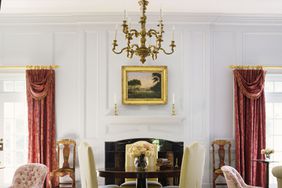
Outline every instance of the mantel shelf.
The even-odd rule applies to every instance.
[[[106,123],[111,124],[148,124],[152,125],[157,124],[181,124],[185,117],[181,115],[171,116],[173,115],[165,115],[149,116],[151,115],[143,116],[127,116],[119,115],[117,116],[106,116],[106,120],[105,118]]]

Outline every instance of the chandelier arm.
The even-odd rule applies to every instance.
[[[150,29],[147,33],[147,34],[149,37],[156,36],[154,37],[158,38],[158,32],[156,30],[152,29]]]
[[[130,32],[131,36],[135,35],[133,36],[137,37],[139,36],[139,32],[135,29],[130,29],[129,34]]]
[[[158,53],[159,49],[157,46],[153,45],[149,45],[149,48],[150,54],[153,60],[156,60],[157,59],[157,55],[159,52]]]
[[[162,51],[163,51],[164,54],[169,55],[173,54],[174,52],[174,48],[171,49],[171,52],[166,52],[165,49],[161,48],[158,49]]]
[[[134,50],[136,50],[140,47],[136,44],[132,44],[134,45],[131,45],[131,49]],[[133,48],[136,47],[135,49]]]
[[[128,49],[128,47],[125,47],[119,51],[115,51],[117,50],[114,48],[111,50],[116,54],[120,54],[124,52],[124,51]]]

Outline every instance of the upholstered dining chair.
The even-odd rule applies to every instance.
[[[148,168],[155,169],[156,167],[158,155],[158,151],[157,146],[156,144],[152,144],[146,141],[141,141],[143,140],[133,143],[133,144],[144,143],[150,145],[152,145],[154,149],[154,155],[148,157]],[[132,144],[126,144],[125,159],[125,169],[128,170],[134,168],[134,157],[131,156],[129,152],[129,150],[132,145]],[[158,178],[148,178],[147,183],[148,187],[146,188],[160,188],[163,186],[158,182]],[[125,178],[125,183],[121,184],[121,187],[124,188],[135,188],[136,186],[136,179]]]
[[[202,188],[202,181],[204,169],[205,159],[205,148],[199,143],[195,142],[189,146],[184,148],[184,153],[181,166],[180,181],[179,186],[167,186],[164,188],[177,188],[175,187],[184,188]]]
[[[98,183],[96,169],[94,156],[92,148],[87,143],[83,142],[82,141],[79,145],[78,150],[78,154],[80,167],[81,183],[81,187],[84,188],[98,188]],[[101,187],[108,188],[116,188],[120,186],[114,185],[107,185],[105,186],[99,186],[99,188],[103,188]]]
[[[277,178],[278,188],[282,188],[282,166],[277,166],[273,168],[272,171],[273,176]]]
[[[13,178],[12,185],[10,188],[42,188],[44,184],[44,182],[48,172],[48,169],[46,165],[35,163],[31,163],[19,167],[16,171]]]
[[[226,181],[228,188],[259,188],[261,187],[247,185],[244,181],[240,174],[239,173],[236,169],[230,166],[222,166],[221,169],[223,173],[226,180]]]

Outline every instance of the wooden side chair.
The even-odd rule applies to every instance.
[[[225,162],[225,157],[226,151],[227,149],[228,157],[228,164],[230,167],[231,163],[231,142],[227,140],[216,140],[212,142],[212,152],[213,176],[213,188],[215,188],[217,184],[218,185],[226,185],[226,183],[218,183],[216,182],[217,178],[221,176],[224,177],[224,175],[221,169],[221,167],[226,165]],[[218,154],[218,158],[219,162],[217,166],[215,163],[216,153]]]
[[[58,168],[50,172],[50,180],[49,184],[51,188],[58,188],[64,186],[75,188],[75,173],[76,153],[76,143],[74,140],[68,139],[62,139],[62,140],[56,142],[57,148],[57,152]],[[64,176],[68,176],[70,177],[72,181],[70,182],[64,182],[62,183],[58,182],[58,186],[53,186],[52,183],[53,178],[57,178],[64,177]],[[62,151],[63,159],[63,163],[61,167],[60,166],[60,161],[61,153]],[[72,150],[72,157],[73,161],[71,165],[70,164],[70,156]]]

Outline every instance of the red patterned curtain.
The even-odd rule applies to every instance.
[[[264,70],[243,70],[233,70],[234,76],[235,100],[235,124],[236,160],[236,167],[239,172],[245,180],[247,184],[265,187],[266,183],[266,171],[265,166],[252,160],[259,159],[263,157],[260,153],[261,149],[264,149],[266,145],[266,141],[265,102],[264,90],[265,72]]]
[[[27,99],[28,103],[28,123],[29,139],[28,158],[29,162],[34,163],[40,163],[44,164],[48,167],[50,171],[54,170],[57,166],[56,151],[55,111],[55,70],[40,69],[42,70],[26,70]],[[47,177],[47,182],[49,181],[49,177]],[[50,187],[47,184],[46,187]]]

